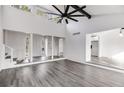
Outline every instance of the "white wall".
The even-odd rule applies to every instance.
[[[91,16],[93,17],[89,20],[86,18],[81,18],[80,17],[79,22],[69,22],[68,26],[67,24],[66,40],[66,50],[65,52],[66,58],[77,62],[85,62],[86,60],[86,38],[85,38],[87,33],[92,33],[102,31],[108,30],[116,28],[119,28],[124,26],[124,13],[119,13],[115,14],[111,13],[113,14],[103,14],[95,16]],[[81,34],[73,36],[72,34],[76,32],[80,32]],[[98,8],[96,7],[97,9],[97,11],[100,6],[98,6]],[[98,10],[101,11],[103,10]]]
[[[113,29],[115,30],[110,30],[106,32],[99,33],[100,39],[99,44],[100,42],[99,46],[100,44],[100,56],[103,57],[107,57],[112,58],[113,56],[118,54],[124,52],[124,37],[120,37],[119,32],[120,34],[120,29]]]
[[[91,38],[91,34],[87,34],[86,37],[86,60],[87,62],[91,60],[91,43],[92,39]]]
[[[3,28],[6,29],[13,31],[27,32],[31,33],[35,33],[43,35],[50,35],[64,37],[65,35],[65,25],[63,24],[58,24],[55,22],[53,22],[44,17],[38,16],[34,14],[26,12],[13,8],[9,6],[3,6]]]
[[[2,28],[2,7],[0,5],[0,43],[3,43],[3,36],[2,33],[3,35]]]

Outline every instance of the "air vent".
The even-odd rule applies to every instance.
[[[77,33],[73,33],[73,35],[79,35],[81,33],[79,32],[75,32]]]

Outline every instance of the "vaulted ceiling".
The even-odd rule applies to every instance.
[[[101,16],[102,14],[102,16],[105,15],[111,15],[120,14],[124,14],[124,6],[122,5],[86,5],[86,8],[83,8],[84,12],[85,11],[93,17]],[[43,5],[39,7],[42,7],[48,10],[47,12],[53,12],[51,13],[62,14],[58,11],[57,10],[57,9],[51,5]],[[67,5],[55,5],[58,9],[64,13]],[[69,7],[68,13],[69,12],[71,12],[75,10],[73,7]],[[79,12],[75,12],[74,15],[81,15],[81,13]],[[77,5],[80,7],[85,6],[83,5]],[[78,20],[78,17],[74,18]],[[59,20],[61,21],[60,18]]]

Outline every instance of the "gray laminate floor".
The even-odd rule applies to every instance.
[[[91,62],[88,63],[90,63],[98,65],[107,66],[107,67],[119,69],[124,70],[124,62],[119,62],[106,57],[91,57]]]
[[[118,87],[120,86],[124,86],[124,74],[99,68],[82,64],[73,62],[68,60],[61,60],[61,61],[45,63],[43,64],[34,65],[25,67],[17,68],[10,69],[1,71],[0,74],[0,86],[3,87],[7,86],[10,87],[103,87],[114,86]]]

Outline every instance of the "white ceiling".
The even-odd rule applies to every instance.
[[[96,15],[107,14],[111,14],[124,13],[124,5],[88,5],[86,9],[85,10],[92,15]]]
[[[124,13],[124,5],[87,5],[87,7],[83,10],[86,10],[89,14],[94,15],[98,15],[107,14],[111,14]],[[59,13],[55,8],[49,5],[44,5],[40,6],[43,7],[55,13]],[[62,5],[55,5],[62,11],[64,11],[64,6]],[[75,9],[71,8],[70,7],[69,12]]]

